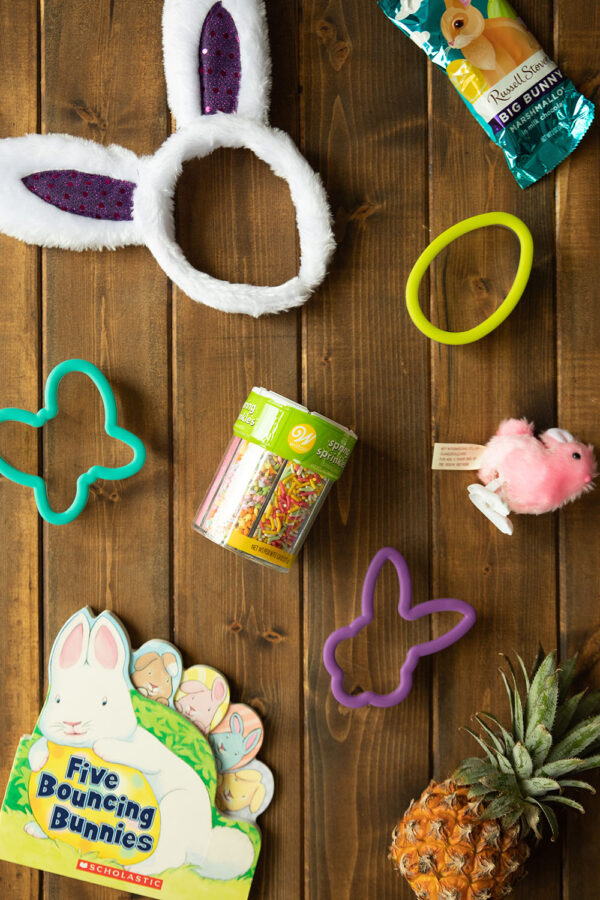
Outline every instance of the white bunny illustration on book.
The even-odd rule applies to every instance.
[[[289,136],[267,124],[270,71],[264,0],[166,0],[163,15],[164,62],[169,103],[178,127],[153,156],[141,157],[117,144],[106,147],[89,140],[62,134],[36,134],[0,140],[0,231],[29,243],[75,250],[112,249],[128,245],[146,245],[164,271],[189,297],[220,310],[254,315],[279,312],[302,304],[323,279],[334,247],[328,205],[322,184]],[[195,269],[187,260],[176,239],[173,196],[185,161],[205,157],[220,147],[249,149],[270,166],[275,175],[288,182],[294,205],[300,245],[300,266],[297,276],[276,286],[232,284]]]
[[[255,848],[247,834],[235,827],[213,826],[213,806],[207,787],[197,772],[138,722],[132,704],[131,693],[133,689],[128,672],[130,649],[123,629],[109,612],[95,618],[86,610],[81,610],[69,619],[58,635],[52,650],[49,665],[50,687],[38,724],[43,736],[30,748],[29,761],[32,772],[39,772],[49,759],[49,743],[76,748],[89,748],[106,763],[130,767],[142,773],[156,798],[160,816],[160,834],[154,850],[146,859],[128,867],[129,871],[146,875],[158,874],[169,869],[191,864],[202,877],[221,880],[236,878],[252,868]],[[25,830],[36,838],[46,836],[37,823],[30,823]],[[177,715],[166,710],[165,715]]]

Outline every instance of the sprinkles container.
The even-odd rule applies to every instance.
[[[277,394],[261,388],[253,388],[234,425],[234,436],[192,525],[196,531],[218,544],[279,571],[289,571],[332,485],[341,475],[358,438],[352,431]]]

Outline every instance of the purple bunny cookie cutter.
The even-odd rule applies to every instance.
[[[350,624],[331,633],[325,643],[323,653],[324,664],[331,677],[331,689],[336,700],[344,706],[355,709],[370,705],[374,707],[387,708],[404,701],[412,689],[413,675],[420,658],[442,651],[460,640],[475,624],[476,612],[469,603],[455,599],[440,599],[424,602],[412,607],[412,584],[408,565],[400,552],[389,546],[379,550],[369,565],[362,591],[362,615]],[[384,564],[391,561],[397,570],[400,589],[397,613],[406,621],[412,621],[441,612],[456,612],[462,615],[461,621],[450,630],[438,638],[411,647],[401,668],[399,686],[392,692],[384,695],[366,691],[354,696],[347,693],[344,688],[344,673],[336,660],[336,651],[339,643],[354,637],[374,620],[374,595],[377,578]]]

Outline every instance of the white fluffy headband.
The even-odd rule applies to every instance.
[[[0,140],[0,231],[29,243],[75,250],[110,249],[133,244],[146,245],[166,273],[189,297],[223,311],[258,315],[282,311],[302,304],[323,279],[334,245],[329,211],[323,185],[287,135],[267,125],[270,70],[264,0],[166,0],[163,15],[164,61],[170,109],[176,118],[177,129],[152,157],[140,157],[119,145],[106,146],[76,137],[57,134],[27,136]],[[278,286],[235,285],[209,276],[190,265],[175,239],[174,192],[185,161],[205,157],[220,147],[249,149],[288,183],[296,212],[301,258],[298,276]]]

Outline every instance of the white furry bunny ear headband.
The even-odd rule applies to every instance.
[[[30,243],[76,250],[112,248],[145,243],[167,275],[190,297],[222,311],[258,315],[282,311],[302,304],[323,279],[334,245],[329,211],[322,183],[295,146],[289,136],[267,125],[270,70],[264,0],[166,0],[163,15],[164,58],[169,103],[178,127],[152,157],[140,157],[120,146],[105,147],[91,141],[61,134],[35,135],[0,140],[0,166],[4,174],[0,186],[0,231]],[[205,157],[220,147],[249,149],[288,183],[296,212],[301,258],[298,276],[276,287],[234,284],[213,278],[190,265],[176,241],[173,209],[176,184],[186,160]]]

